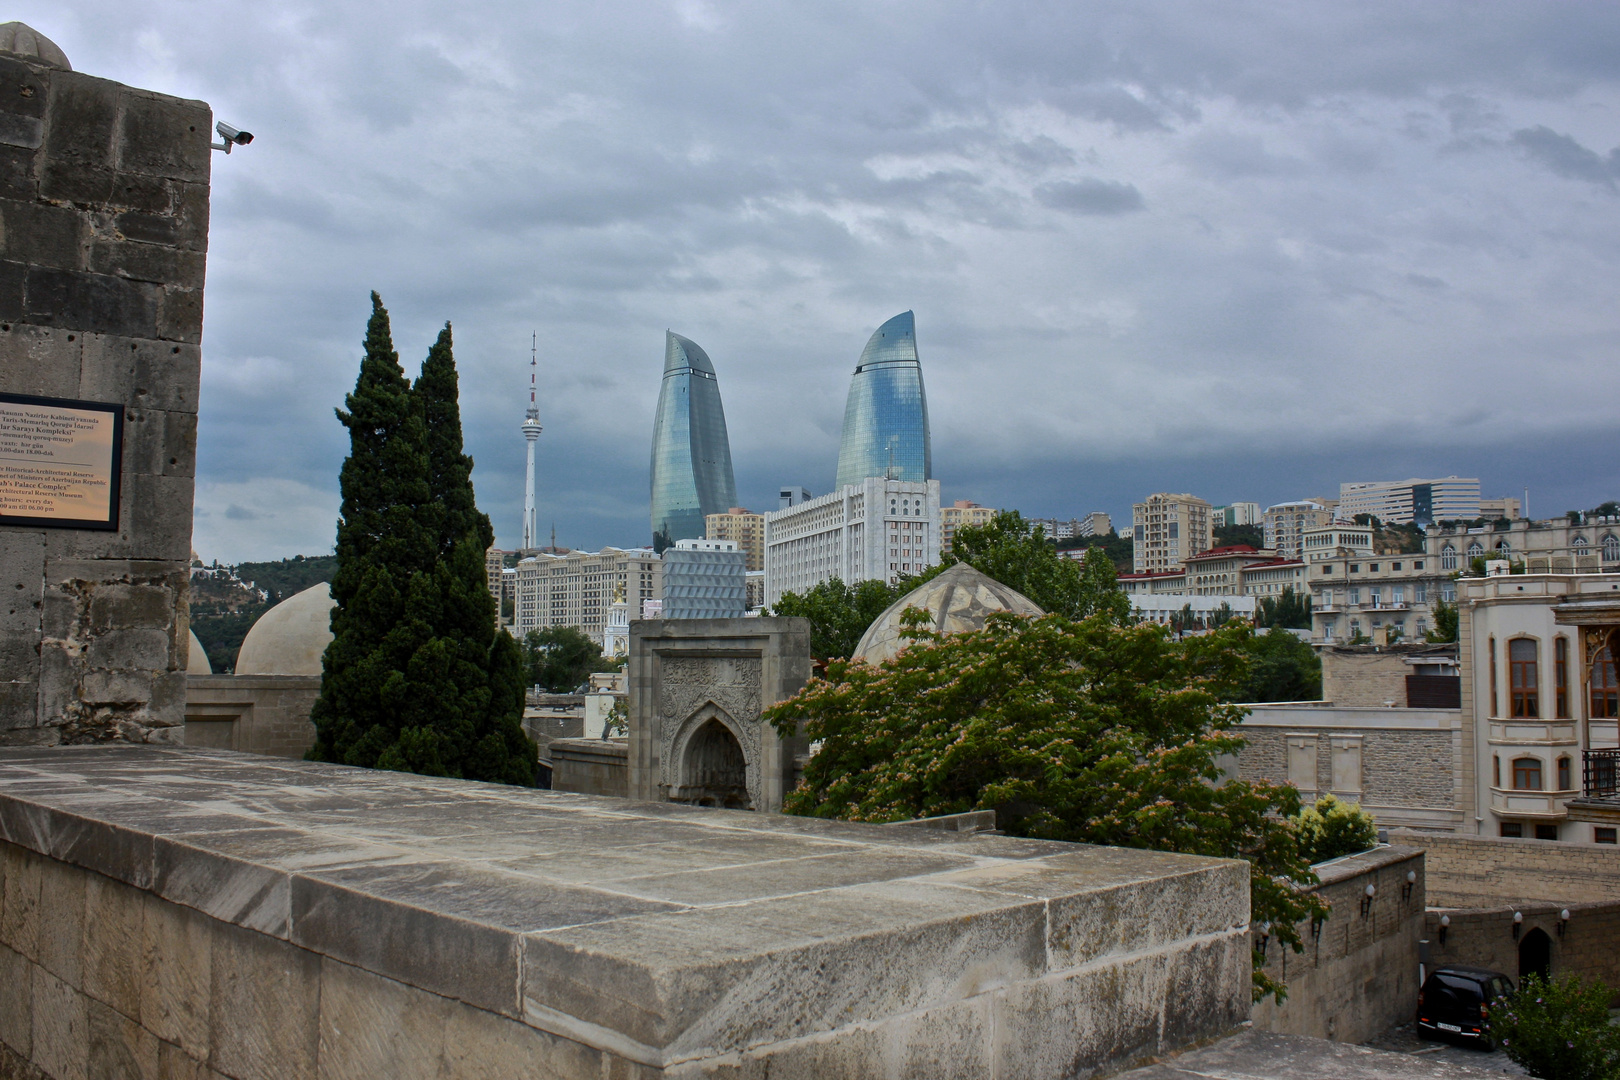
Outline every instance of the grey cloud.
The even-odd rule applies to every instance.
[[[1054,182],[1040,186],[1034,192],[1036,199],[1045,206],[1084,215],[1118,215],[1143,210],[1145,206],[1140,192],[1134,185],[1090,177],[1075,181]]]
[[[262,515],[232,502],[227,508],[224,515],[228,520],[237,521],[251,521],[260,520]]]
[[[1521,148],[1532,158],[1558,175],[1571,179],[1582,180],[1612,189],[1620,175],[1620,148],[1611,151],[1607,158],[1584,146],[1569,135],[1557,132],[1545,126],[1539,125],[1533,128],[1517,130],[1512,137],[1513,143]]]

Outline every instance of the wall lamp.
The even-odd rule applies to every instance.
[[[1442,946],[1445,944],[1450,923],[1449,915],[1442,915],[1439,920],[1438,937],[1438,941]]]
[[[1313,941],[1319,940],[1321,933],[1324,919],[1320,917],[1313,917],[1310,926],[1310,933]]]
[[[1402,897],[1403,901],[1409,900],[1414,888],[1417,877],[1415,870],[1410,870],[1406,873],[1402,891]]]
[[[1361,902],[1361,908],[1360,913],[1363,918],[1368,916],[1376,891],[1376,887],[1372,884],[1368,884],[1365,889]]]
[[[1559,921],[1557,927],[1557,933],[1560,938],[1564,936],[1567,923],[1570,918],[1570,911],[1566,908],[1559,911]]]
[[[1512,920],[1512,938],[1516,941],[1519,939],[1523,920],[1523,916],[1522,912],[1515,911]]]

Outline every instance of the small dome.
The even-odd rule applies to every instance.
[[[55,43],[22,22],[12,21],[0,25],[0,53],[7,53],[41,65],[71,71],[71,65],[63,52]]]
[[[191,675],[207,675],[212,674],[210,663],[205,650],[194,632],[189,632],[189,648],[186,674]]]
[[[291,597],[267,611],[254,623],[240,647],[235,668],[235,675],[321,675],[324,650],[333,639],[330,627],[330,612],[335,605],[328,583],[321,583]]]
[[[1024,616],[1039,616],[1046,613],[1025,596],[964,563],[958,563],[914,589],[885,610],[864,633],[854,655],[876,665],[898,654],[908,644],[902,636],[901,616],[909,606],[932,613],[935,631],[946,635],[982,629],[988,614],[1001,610]]]

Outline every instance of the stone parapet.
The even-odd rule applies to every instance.
[[[628,796],[628,764],[629,744],[627,739],[603,739],[573,738],[554,740],[549,747],[552,766],[552,790],[563,792],[624,798]]]
[[[601,799],[179,747],[67,747],[0,751],[0,1051],[53,1075],[152,1074],[269,1078],[385,1076],[1088,1076],[1231,1030],[1249,1016],[1248,865],[1160,853]]]
[[[1549,903],[1602,902],[1620,898],[1620,846],[1477,836],[1439,835],[1399,829],[1389,834],[1393,842],[1426,850],[1429,879],[1428,903],[1432,906],[1477,907],[1494,900],[1509,902],[1542,900]]]
[[[234,750],[280,757],[301,759],[314,742],[316,732],[310,716],[321,689],[321,675],[188,675],[188,695],[185,713],[185,742],[188,746]]]

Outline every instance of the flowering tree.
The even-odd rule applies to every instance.
[[[1105,614],[1078,621],[1055,614],[1033,620],[993,613],[984,630],[943,637],[924,628],[926,615],[907,612],[909,648],[880,666],[842,660],[765,715],[781,733],[802,732],[821,744],[783,808],[786,813],[879,823],[994,808],[1002,828],[1015,835],[1247,859],[1251,865],[1251,918],[1297,952],[1303,949],[1296,923],[1326,916],[1327,906],[1306,889],[1317,882],[1286,819],[1300,809],[1292,786],[1234,780],[1221,783],[1217,759],[1243,746],[1232,729],[1244,713],[1228,702],[1247,672],[1249,627],[1240,623],[1179,643],[1154,625],[1123,626]],[[1264,974],[1256,951],[1254,994],[1283,996],[1283,987]]]
[[[1612,992],[1601,980],[1586,982],[1573,975],[1551,981],[1533,973],[1524,977],[1515,997],[1494,1005],[1488,1018],[1488,1033],[1513,1061],[1533,1076],[1559,1080],[1613,1080],[1620,1075],[1620,1028],[1610,1023],[1609,1008]]]

